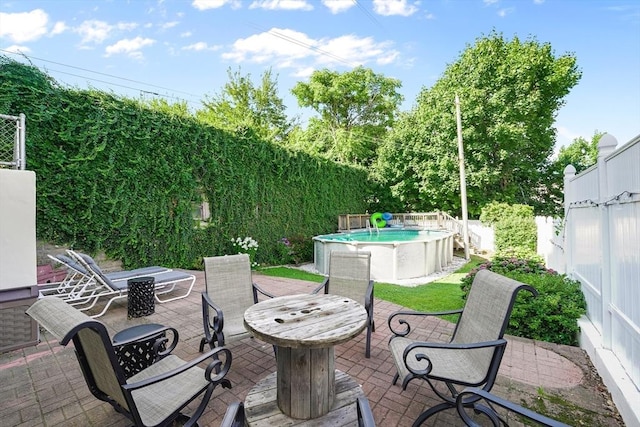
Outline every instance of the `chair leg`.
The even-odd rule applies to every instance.
[[[366,358],[370,358],[371,335],[372,329],[372,325],[370,324],[367,328],[366,343],[365,356]]]
[[[412,427],[418,427],[422,425],[425,421],[433,415],[443,410],[455,408],[455,404],[453,404],[448,402],[444,402],[440,404],[430,408],[419,415],[412,425]]]
[[[202,338],[199,345],[199,351],[201,354],[204,350],[204,347],[207,342],[206,338]]]

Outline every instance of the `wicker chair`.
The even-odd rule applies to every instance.
[[[184,361],[174,355],[164,354],[148,367],[128,378],[119,363],[105,325],[74,308],[61,299],[53,297],[45,297],[38,300],[27,310],[27,314],[37,321],[65,346],[73,339],[75,351],[88,387],[95,397],[110,404],[118,411],[133,421],[136,426],[170,426],[175,420],[189,418],[184,425],[189,426],[195,425],[205,409],[215,388],[219,385],[225,388],[230,388],[231,384],[225,377],[229,370],[232,360],[230,351],[225,348],[217,348],[189,362]],[[181,411],[200,396],[201,400],[191,417],[184,416]],[[205,370],[197,366],[204,361],[210,361]],[[139,336],[142,341],[150,336]]]
[[[359,302],[363,304],[367,313],[367,325],[365,354],[366,358],[370,358],[371,337],[371,333],[375,331],[375,325],[373,317],[373,305],[374,301],[373,297],[374,283],[370,278],[370,273],[371,253],[363,251],[358,252],[338,251],[331,251],[329,263],[329,272],[328,276],[320,286],[312,292],[316,293],[323,289],[325,294],[333,294],[343,296]]]
[[[412,379],[421,379],[426,381],[443,402],[423,412],[414,422],[413,427],[421,425],[426,419],[443,410],[456,407],[458,403],[465,407],[472,407],[481,398],[476,395],[470,395],[457,402],[459,392],[456,387],[479,387],[488,392],[493,386],[505,349],[507,341],[503,338],[517,294],[521,290],[526,290],[537,296],[537,292],[532,287],[487,270],[480,270],[475,277],[463,309],[436,313],[425,313],[410,311],[402,311],[394,313],[388,319],[389,328],[394,334],[389,342],[389,347],[398,372],[394,378],[394,385],[400,377],[404,390]],[[417,341],[409,337],[412,328],[407,318],[412,317],[416,322],[425,316],[441,315],[460,314],[451,341],[447,343],[438,343]],[[444,383],[446,389],[437,386]]]
[[[225,256],[209,257],[204,257],[205,277],[205,290],[202,295],[203,324],[205,337],[201,339],[199,350],[203,351],[206,343],[212,348],[225,345],[228,341],[243,338],[250,335],[244,326],[244,312],[250,306],[258,302],[259,294],[272,298],[273,295],[265,291],[252,281],[250,261],[248,254],[238,254]]]
[[[457,409],[458,413],[467,426],[474,427],[482,426],[474,420],[466,411],[464,402],[474,395],[486,401],[487,405],[482,405],[482,411],[491,421],[493,426],[508,426],[507,420],[497,412],[493,406],[499,406],[514,414],[532,421],[537,425],[552,427],[569,427],[568,425],[537,413],[507,400],[501,398],[478,388],[469,387],[463,390],[458,394],[457,401]],[[480,408],[480,404],[476,402],[474,410]],[[518,420],[518,425],[520,425],[520,420]]]

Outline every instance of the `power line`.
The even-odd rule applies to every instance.
[[[48,69],[49,71],[81,78],[86,78],[92,81],[102,83],[127,89],[141,92],[147,94],[169,98],[180,101],[184,101],[190,103],[194,103],[194,101],[187,100],[179,97],[173,96],[166,94],[161,94],[147,90],[133,87],[102,80],[90,78],[84,76],[66,72],[58,70]]]
[[[369,19],[386,32],[385,28],[377,18],[369,12],[370,11],[357,0],[352,0],[353,3],[358,6],[358,7]]]
[[[346,59],[340,57],[336,55],[324,50],[308,44],[294,38],[272,30],[267,30],[254,23],[250,24],[255,28],[273,36],[297,45],[316,52],[329,57],[352,67],[356,67],[358,64],[351,63]]]
[[[96,74],[112,78],[131,82],[170,91],[178,93],[182,93],[191,96],[198,97],[198,95],[186,92],[180,91],[165,87],[144,82],[117,76],[110,74],[100,72],[80,67],[70,65],[33,56],[27,55],[21,52],[19,54],[26,58],[54,64],[87,72]],[[18,53],[6,50],[0,48],[0,51],[11,54],[18,55]],[[86,78],[90,80],[95,80],[89,77],[80,76],[68,73],[65,73],[78,77]],[[117,86],[126,87],[120,85],[113,84]],[[106,83],[110,83],[102,81],[100,82]]]

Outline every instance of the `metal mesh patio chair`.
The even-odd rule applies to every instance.
[[[375,423],[371,409],[368,401],[365,397],[361,396],[356,400],[357,409],[357,413],[358,427],[375,427]]]
[[[229,405],[226,412],[221,424],[220,427],[245,427],[246,422],[245,421],[246,419],[244,409],[244,404],[240,400]]]
[[[472,397],[477,397],[485,401],[486,405],[481,405],[480,401],[474,405],[474,410],[478,411],[481,407],[481,413],[487,416],[495,427],[502,425],[508,427],[508,421],[496,411],[495,406],[501,407],[514,414],[516,414],[521,418],[525,418],[533,422],[537,425],[552,427],[569,427],[568,425],[540,414],[483,390],[475,387],[470,387],[461,391],[458,395],[456,408],[460,416],[467,426],[474,427],[479,427],[482,425],[471,417],[465,407],[464,402]],[[521,424],[519,419],[517,425]]]
[[[426,313],[411,311],[402,311],[394,313],[388,319],[389,327],[393,334],[389,342],[389,347],[398,372],[394,378],[394,384],[401,378],[403,390],[413,379],[423,379],[444,402],[423,412],[414,422],[413,427],[421,425],[426,419],[443,410],[456,407],[459,392],[456,386],[467,387],[479,387],[488,392],[493,386],[507,343],[503,338],[517,294],[521,290],[526,290],[537,296],[537,292],[532,287],[487,270],[481,270],[476,274],[463,309],[436,313]],[[418,322],[425,316],[460,314],[450,343],[438,343],[417,341],[411,338],[412,327],[407,319],[411,318]],[[472,395],[461,399],[461,404],[465,407],[472,407],[481,397]],[[437,387],[438,383],[446,385],[445,391]]]
[[[74,308],[61,299],[53,297],[45,297],[38,300],[27,310],[27,314],[36,320],[65,346],[72,340],[86,382],[93,395],[98,399],[109,403],[118,411],[133,421],[136,426],[165,426],[170,425],[179,418],[183,420],[188,417],[181,412],[188,404],[200,397],[200,402],[184,426],[194,426],[205,409],[215,388],[219,385],[225,388],[230,388],[231,384],[225,377],[230,367],[232,358],[229,350],[225,348],[216,348],[188,362],[170,354],[165,355],[143,370],[128,378],[119,363],[105,325]],[[205,369],[199,368],[199,364],[209,360],[209,364]],[[141,340],[150,338],[141,335]]]
[[[374,301],[373,297],[374,283],[370,278],[370,273],[371,253],[363,251],[358,252],[340,251],[331,251],[330,255],[328,276],[319,287],[312,292],[316,293],[323,289],[325,294],[332,294],[346,297],[363,304],[367,313],[367,320],[365,354],[366,358],[370,358],[371,333],[375,331],[375,325],[373,317],[373,307]]]
[[[204,258],[205,276],[205,290],[202,294],[202,301],[204,336],[200,343],[200,351],[202,352],[206,343],[212,348],[225,345],[227,341],[243,338],[250,335],[244,326],[244,313],[247,308],[258,302],[259,293],[272,299],[273,295],[260,288],[252,279],[250,260],[248,253]]]

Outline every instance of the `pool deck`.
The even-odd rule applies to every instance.
[[[0,425],[25,427],[44,426],[129,426],[129,420],[113,410],[111,406],[94,398],[86,386],[72,347],[62,348],[51,335],[44,332],[39,345],[0,354]],[[507,336],[509,342],[493,393],[518,403],[525,402],[532,407],[544,407],[579,425],[622,426],[622,421],[584,351],[575,347],[564,346]],[[386,343],[391,335],[386,322],[388,315],[402,307],[376,298],[375,311],[376,332],[372,336],[371,359],[364,358],[364,333],[352,340],[336,347],[336,368],[346,372],[360,384],[370,403],[378,426],[410,426],[420,412],[438,402],[436,397],[426,384],[418,381],[410,383],[405,391],[392,383],[395,369]],[[127,319],[126,300],[113,305],[100,320],[106,324],[111,335],[129,326],[146,323],[159,323],[175,327],[180,332],[180,341],[174,353],[186,360],[196,358],[202,331],[200,292],[204,289],[203,271],[195,271],[197,280],[192,294],[187,298],[156,306],[154,314],[143,318]],[[234,357],[229,377],[233,389],[217,389],[199,424],[203,426],[218,426],[230,402],[244,399],[251,388],[261,379],[276,370],[272,347],[256,339],[247,338],[228,345]],[[310,282],[270,277],[254,273],[254,280],[266,289],[280,295],[307,293],[318,284]],[[426,325],[424,339],[446,342],[454,327],[444,320],[430,319]],[[430,425],[455,426],[462,425],[454,411],[444,411]]]

